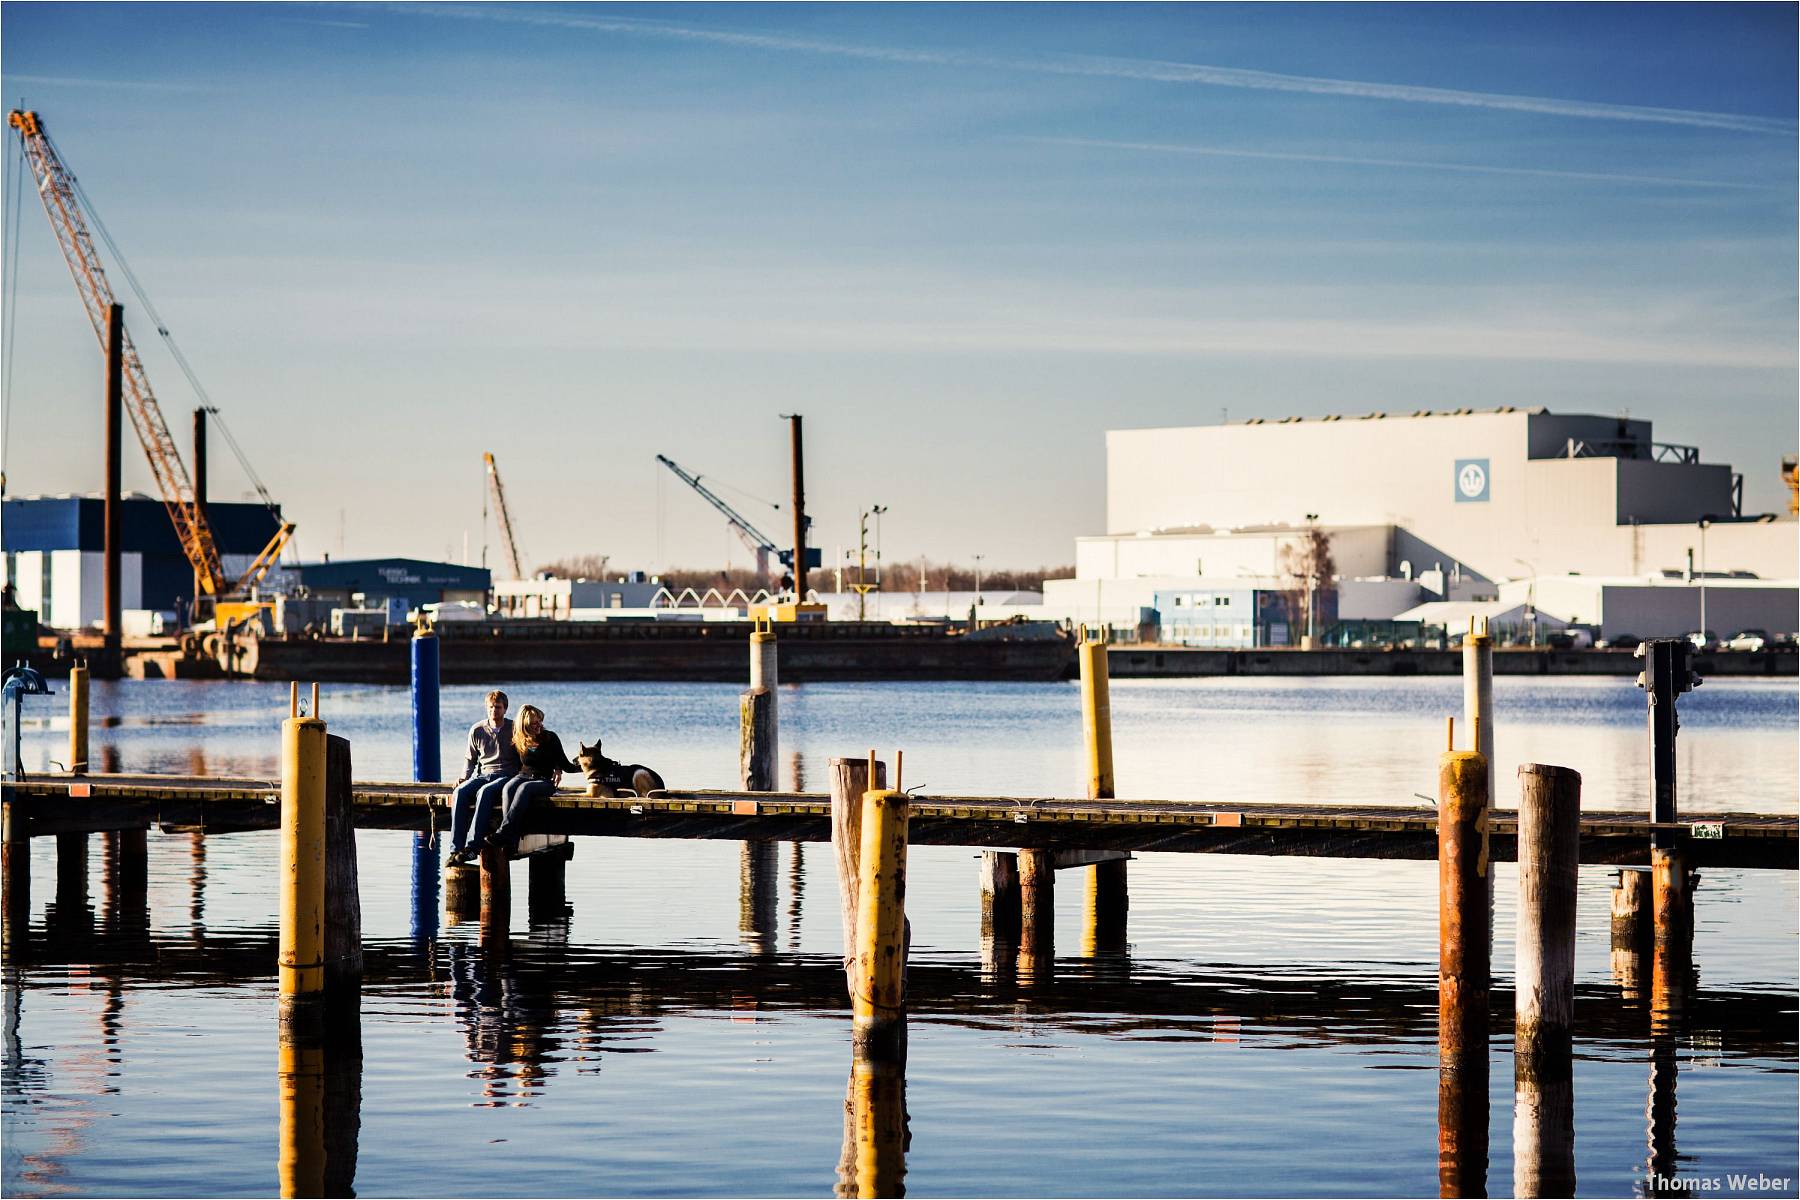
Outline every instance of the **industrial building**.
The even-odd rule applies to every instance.
[[[1723,608],[1708,607],[1708,627],[1751,626],[1789,633],[1797,626],[1797,526],[1790,516],[1742,512],[1742,476],[1729,465],[1703,462],[1699,447],[1656,442],[1649,420],[1552,413],[1542,407],[1388,413],[1107,432],[1107,533],[1077,539],[1075,579],[1045,581],[1045,614],[1127,628],[1139,626],[1151,609],[1165,638],[1195,642],[1197,627],[1212,627],[1212,644],[1235,645],[1246,635],[1240,622],[1197,621],[1196,610],[1173,599],[1238,589],[1296,592],[1301,551],[1320,534],[1329,551],[1329,579],[1315,579],[1314,588],[1335,593],[1336,620],[1386,620],[1430,602],[1507,600],[1537,605],[1550,618],[1648,636],[1680,634],[1698,626],[1701,591],[1731,593]]]
[[[98,496],[58,495],[6,499],[0,506],[0,565],[20,607],[38,611],[42,624],[71,631],[102,624],[104,581],[104,499]],[[194,574],[161,499],[129,492],[120,501],[120,608],[188,614],[194,597]],[[279,529],[279,515],[260,503],[212,503],[206,506],[207,521],[219,549],[223,573],[234,578],[245,572]]]
[[[363,560],[329,560],[283,567],[271,587],[295,596],[361,609],[387,609],[392,601],[410,611],[426,604],[471,603],[486,606],[491,577],[488,569],[405,558],[383,558]]]

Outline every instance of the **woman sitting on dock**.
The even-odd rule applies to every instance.
[[[518,840],[523,817],[535,800],[554,793],[564,771],[581,771],[581,767],[568,760],[558,735],[543,727],[544,715],[536,706],[526,705],[521,708],[513,733],[513,740],[521,761],[521,773],[506,783],[503,795],[504,810],[500,824],[483,844],[511,850]]]

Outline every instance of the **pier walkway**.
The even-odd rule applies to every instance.
[[[1213,853],[1346,858],[1432,860],[1439,854],[1434,806],[1237,804],[1185,801],[914,795],[908,839],[914,845]],[[142,774],[92,776],[42,775],[6,785],[34,836],[140,828],[221,833],[276,828],[280,807],[279,780]],[[828,793],[671,790],[652,797],[597,797],[566,787],[534,808],[526,832],[592,836],[823,842],[831,839],[831,805]],[[1693,866],[1795,869],[1800,860],[1800,822],[1792,815],[1709,812],[1657,827],[1641,812],[1584,811],[1580,823],[1580,860],[1592,864],[1647,865],[1653,828],[1675,831]],[[357,827],[423,831],[447,828],[450,817],[447,784],[357,781],[353,788]],[[1516,860],[1517,814],[1496,808],[1490,815],[1490,856],[1497,861]]]

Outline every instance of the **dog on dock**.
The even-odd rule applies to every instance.
[[[666,790],[666,784],[657,772],[641,764],[627,764],[604,756],[601,751],[601,741],[597,739],[592,746],[580,742],[576,763],[582,767],[588,786],[589,794],[603,797],[630,794],[641,796],[658,796]]]

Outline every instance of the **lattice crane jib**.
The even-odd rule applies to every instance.
[[[233,589],[223,570],[218,551],[187,470],[152,391],[129,333],[122,334],[120,351],[124,407],[140,442],[181,545],[206,595],[217,597]],[[107,312],[116,299],[95,248],[72,176],[55,150],[36,112],[13,110],[8,123],[19,132],[25,154],[56,240],[70,269],[84,307],[104,353],[106,349]]]
[[[524,575],[520,552],[515,538],[503,487],[493,453],[484,453],[484,459],[497,515],[514,579],[522,580]]]

